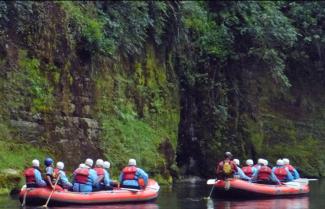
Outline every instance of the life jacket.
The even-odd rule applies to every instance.
[[[88,182],[89,170],[88,168],[78,168],[75,172],[75,181],[76,183],[85,184]]]
[[[246,176],[251,177],[252,177],[253,173],[253,170],[251,166],[246,166],[242,168],[242,170]]]
[[[103,168],[95,167],[94,169],[96,172],[98,176],[104,175],[104,169]]]
[[[137,170],[138,169],[134,166],[129,166],[125,167],[122,171],[123,175],[123,180],[137,180],[137,178],[135,174],[136,174]]]
[[[227,175],[229,175],[233,173],[233,169],[232,166],[231,161],[223,161],[223,169],[222,167],[223,172]]]
[[[24,171],[24,175],[26,179],[26,184],[36,184],[35,173],[35,168],[31,167],[32,168],[28,168]]]
[[[56,167],[53,171],[53,178],[56,179],[59,175],[60,174],[59,171],[61,171],[57,168]]]
[[[286,168],[284,167],[278,167],[280,168],[275,168],[274,171],[274,173],[279,180],[282,181],[286,179],[284,178],[286,178],[288,174]]]
[[[272,171],[272,169],[267,166],[263,166],[259,169],[258,176],[258,180],[269,180],[269,176],[271,175]]]

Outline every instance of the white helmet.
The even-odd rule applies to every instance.
[[[110,167],[110,163],[108,161],[104,161],[103,166],[104,168],[109,169]]]
[[[91,167],[93,166],[93,160],[89,158],[87,160],[86,158],[85,165]]]
[[[96,164],[97,167],[103,167],[103,163],[105,162],[101,159],[97,159]]]
[[[257,162],[259,164],[263,164],[263,159],[261,158],[259,158]]]
[[[290,164],[290,160],[287,158],[283,158],[284,165],[289,165]]]
[[[79,164],[79,168],[86,168],[86,165],[84,163],[80,163],[82,164]]]
[[[284,161],[282,159],[278,159],[276,164],[279,166],[283,166],[284,165]]]
[[[32,166],[35,167],[39,167],[40,165],[40,164],[39,160],[35,159],[32,161]]]
[[[239,166],[240,165],[240,161],[237,159],[235,159],[233,160],[235,164]]]
[[[65,169],[64,168],[64,163],[60,161],[58,163],[57,161],[56,167],[61,170]]]
[[[252,159],[248,159],[247,161],[246,159],[246,164],[249,165],[253,165],[254,163]]]
[[[131,166],[136,166],[136,160],[134,159],[129,159],[128,165]]]
[[[267,166],[268,164],[268,160],[264,159],[264,165]]]
[[[265,159],[261,159],[261,165],[266,166],[267,164],[265,163],[267,163]]]

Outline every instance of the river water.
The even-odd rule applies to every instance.
[[[64,207],[64,209],[325,209],[325,180],[310,182],[311,191],[309,195],[304,197],[294,198],[269,199],[263,200],[226,200],[215,197],[209,200],[205,199],[209,194],[211,188],[203,184],[177,184],[172,187],[162,187],[158,198],[154,203],[140,204],[119,205],[81,206],[74,206]],[[20,208],[20,202],[16,197],[0,196],[0,208]],[[36,209],[35,208],[28,208],[30,209]]]

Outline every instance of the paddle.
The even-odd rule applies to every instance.
[[[140,189],[126,188],[120,188],[120,190],[125,190],[133,192],[140,192],[141,190]]]
[[[312,179],[304,178],[301,178],[293,180],[293,182],[297,182],[303,184],[308,185],[309,181],[316,181],[319,179]]]
[[[60,178],[60,174],[59,174],[55,182],[54,187],[51,192],[45,204],[46,205],[40,206],[43,208],[47,208],[47,206],[55,190],[56,186],[57,185]]]
[[[302,186],[299,182],[285,182],[283,183],[285,186],[294,187],[298,187],[298,188]]]
[[[25,189],[25,191],[22,204],[21,203],[21,207],[24,207],[26,203],[26,197],[29,190],[30,192],[31,188],[27,188],[27,187],[25,184],[22,189]]]
[[[313,179],[303,178],[299,178],[294,180],[296,182],[305,182],[314,181],[318,181],[318,179]]]
[[[208,197],[204,197],[204,199],[209,199],[207,200],[211,199],[211,196],[214,190],[215,185],[214,187],[214,185],[217,180],[218,179],[210,179],[207,181],[207,185],[212,185],[212,188],[211,189]]]

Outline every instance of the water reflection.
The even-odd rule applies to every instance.
[[[153,203],[148,203],[144,204],[123,204],[103,205],[99,205],[81,206],[72,206],[64,207],[64,209],[159,209],[159,207],[157,204]],[[51,207],[51,209],[62,209],[62,207]]]
[[[307,197],[300,197],[302,198],[297,198],[277,199],[255,200],[234,201],[214,200],[209,200],[207,203],[207,209],[309,209],[309,198]]]

